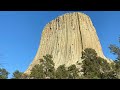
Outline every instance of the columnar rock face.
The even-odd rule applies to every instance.
[[[47,54],[51,54],[53,56],[53,60],[55,64],[55,68],[56,68],[60,65],[64,64],[67,66],[71,65],[72,64],[76,64],[77,61],[82,61],[81,58],[81,52],[86,48],[91,48],[95,49],[98,55],[99,56],[105,58],[105,57],[103,54],[99,39],[98,38],[96,31],[89,16],[86,15],[82,13],[78,12],[73,12],[75,13],[68,13],[58,17],[47,24],[44,29],[42,33],[40,44],[39,48],[38,49],[37,53],[32,63],[29,67],[25,73],[29,74],[33,66],[39,63],[39,59],[43,58],[43,56]]]

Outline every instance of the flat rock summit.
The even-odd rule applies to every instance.
[[[106,57],[104,56],[100,42],[95,29],[90,18],[90,17],[85,14],[78,12],[75,12],[71,13],[67,13],[58,17],[50,22],[44,27],[41,38],[40,43],[38,50],[34,59],[28,68],[25,72],[25,73],[29,74],[33,66],[39,63],[39,59],[43,58],[44,55],[49,54],[53,56],[53,60],[55,64],[55,68],[56,68],[60,65],[64,64],[67,66],[71,65],[72,64],[76,64],[77,60],[78,61],[82,62],[81,58],[82,54],[80,53],[86,48],[91,48],[95,49],[98,55],[99,56],[106,59]],[[108,58],[107,61],[109,61]]]

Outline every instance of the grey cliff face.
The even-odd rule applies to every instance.
[[[76,64],[77,60],[78,61],[82,62],[81,57],[82,56],[81,52],[86,48],[91,48],[95,49],[98,54],[98,56],[105,58],[106,58],[103,54],[101,45],[99,40],[95,29],[90,18],[86,15],[82,13],[76,12],[72,13],[68,13],[58,17],[47,24],[44,29],[42,33],[40,44],[39,48],[38,49],[37,53],[32,63],[26,71],[25,73],[29,74],[30,72],[30,71],[34,65],[39,63],[39,59],[43,58],[43,56],[47,54],[51,54],[53,56],[53,60],[55,64],[55,68],[56,68],[60,65],[64,64],[67,66],[71,65],[72,64]]]

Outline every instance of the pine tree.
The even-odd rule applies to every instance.
[[[22,77],[23,72],[21,72],[18,70],[16,70],[13,74],[13,78],[11,79],[21,79]]]
[[[31,71],[30,77],[37,79],[45,79],[50,78],[48,79],[53,79],[55,77],[54,73],[55,75],[54,63],[52,59],[52,56],[47,54],[46,56],[43,56],[43,59],[40,59],[40,64],[34,66]]]
[[[57,68],[56,72],[55,77],[56,75],[56,79],[68,79],[68,75],[69,75],[67,68],[66,69],[65,65],[61,65]]]
[[[67,78],[72,79],[79,79],[80,78],[78,72],[79,74],[79,69],[75,66],[77,65],[72,64],[74,65],[72,65],[68,67],[68,71],[69,75],[68,74],[69,77]]]
[[[5,69],[4,68],[0,68],[0,79],[7,79],[8,77],[9,72]]]
[[[111,64],[108,63],[107,60],[104,59],[98,56],[97,55],[96,51],[95,50],[90,48],[86,48],[82,53],[82,57],[81,58],[83,59],[82,64],[83,62],[82,68],[82,72],[85,74],[83,74],[85,78],[92,79],[112,79],[116,78],[114,71],[111,67]]]
[[[120,47],[119,47],[116,45],[110,44],[109,48],[111,53],[112,53],[117,56],[116,60],[114,61],[115,65],[114,70],[116,74],[116,77],[120,79]],[[119,44],[120,42],[120,36],[119,38]]]

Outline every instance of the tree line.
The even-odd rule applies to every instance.
[[[82,55],[81,60],[82,58],[82,63],[78,63],[77,61],[76,65],[74,64],[67,67],[64,65],[60,65],[56,70],[55,68],[55,64],[52,59],[52,55],[48,55],[48,54],[41,59],[39,60],[39,64],[35,65],[32,69],[30,75],[26,75],[26,74],[17,70],[13,73],[13,77],[10,79],[120,79],[120,48],[118,46],[111,44],[109,47],[111,53],[112,53],[117,56],[116,60],[110,63],[106,60],[103,58],[98,56],[95,50],[91,48],[86,48],[83,52],[82,50]],[[0,79],[7,79],[9,74],[9,72],[5,70],[7,69],[2,68],[0,68]],[[120,37],[119,39],[119,44],[120,42]]]

